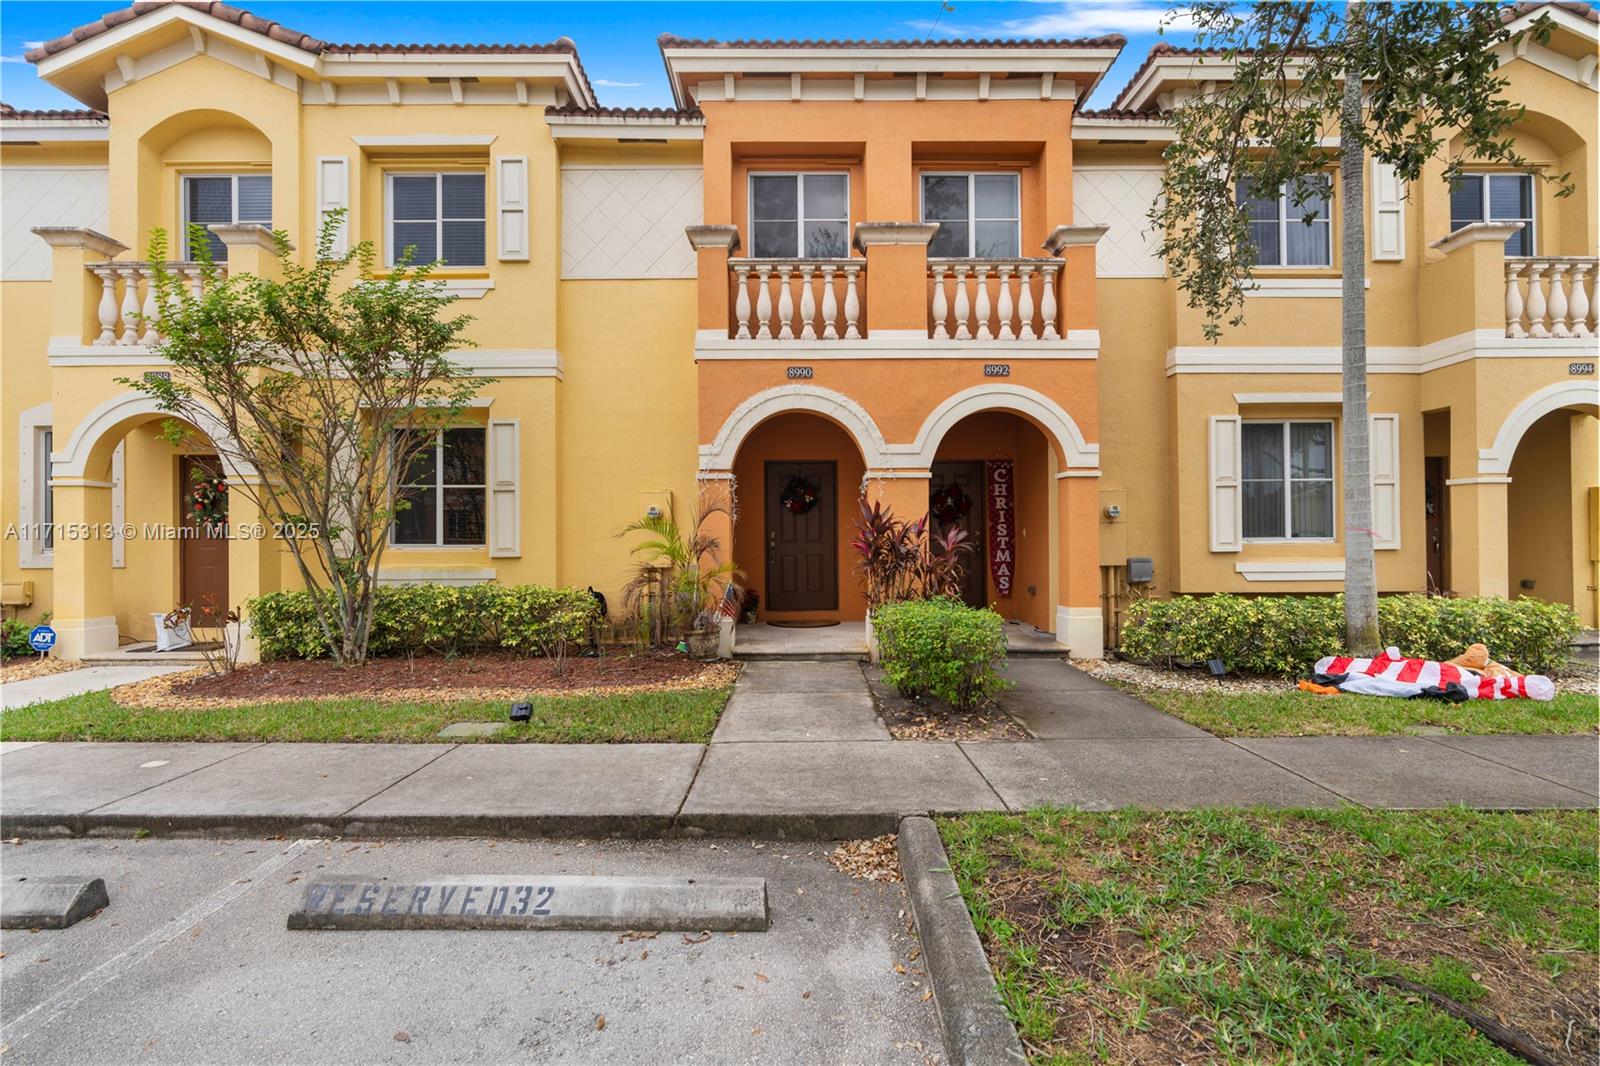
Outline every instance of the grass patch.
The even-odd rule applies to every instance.
[[[1123,684],[1127,690],[1160,709],[1219,736],[1386,735],[1416,733],[1422,726],[1435,726],[1466,734],[1592,734],[1600,724],[1600,699],[1589,693],[1561,692],[1550,703],[1528,700],[1446,702],[1432,699],[1407,699],[1351,694],[1324,696],[1288,688],[1285,692],[1189,692]]]
[[[982,814],[940,821],[952,865],[1007,1004],[1035,1064],[1215,1061],[1516,1063],[1466,1024],[1376,977],[1404,976],[1532,1034],[1558,1061],[1593,1062],[1600,1051],[1600,1010],[1595,1001],[1600,928],[1594,901],[1600,884],[1593,813],[1379,812],[1344,810]]]
[[[454,722],[506,721],[509,701],[384,703],[359,699],[313,700],[197,710],[130,708],[117,703],[103,691],[7,711],[0,718],[0,739],[8,741],[185,741],[418,742],[439,740],[437,731]],[[730,692],[729,688],[532,697],[533,717],[528,724],[512,724],[485,742],[597,743],[708,742]]]

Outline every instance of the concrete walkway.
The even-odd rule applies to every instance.
[[[130,663],[126,665],[91,666],[23,681],[0,684],[0,704],[6,710],[111,688],[171,673],[192,669],[197,665],[194,661],[162,664]]]

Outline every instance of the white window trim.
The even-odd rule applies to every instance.
[[[462,550],[471,551],[486,548],[488,544],[488,511],[490,488],[488,481],[488,436],[486,427],[474,424],[435,428],[433,442],[435,475],[432,487],[435,492],[435,540],[431,543],[404,543],[396,540],[397,521],[391,521],[389,532],[389,547],[402,551],[419,550]],[[444,483],[443,435],[446,429],[476,429],[485,434],[485,482],[475,485],[468,484]],[[480,489],[484,491],[485,517],[485,540],[478,543],[444,543],[444,497],[446,489]],[[394,485],[397,494],[406,488],[419,487],[401,483],[398,479],[404,472],[396,474]],[[394,432],[406,432],[402,429]]]
[[[797,206],[796,211],[796,255],[792,257],[765,257],[802,259],[810,258],[805,252],[804,227],[807,221],[826,222],[842,222],[845,228],[846,250],[845,255],[849,256],[851,205],[850,172],[846,170],[792,171],[752,170],[747,175],[747,211],[751,253],[755,253],[756,230],[754,182],[757,177],[796,177]],[[808,218],[805,213],[804,184],[807,176],[818,177],[844,177],[846,197],[843,218]],[[764,220],[770,222],[783,220]]]
[[[1258,478],[1246,478],[1243,473],[1244,451],[1242,441],[1242,427],[1250,425],[1277,425],[1283,428],[1283,439],[1284,537],[1252,537],[1241,534],[1242,543],[1255,544],[1312,544],[1337,542],[1337,535],[1329,537],[1294,536],[1292,517],[1292,486],[1295,481],[1326,481],[1330,484],[1333,524],[1337,531],[1339,512],[1339,449],[1338,428],[1332,418],[1293,418],[1289,419],[1245,419],[1241,421],[1239,467],[1241,531],[1242,527],[1246,486],[1251,482],[1271,480]],[[1294,479],[1291,474],[1291,444],[1290,427],[1297,424],[1326,424],[1330,429],[1331,475],[1327,478],[1306,478]]]
[[[49,450],[43,447],[44,436],[52,430],[53,412],[51,403],[45,403],[23,410],[19,416],[19,482],[18,515],[19,524],[28,535],[18,539],[19,569],[49,569],[53,567],[53,550],[44,547],[44,539],[31,536],[35,531],[29,527],[43,521],[45,494],[50,491],[51,461]]]
[[[397,247],[393,229],[395,222],[393,208],[393,180],[397,177],[434,177],[436,201],[434,218],[436,253],[443,254],[443,225],[445,221],[458,222],[480,221],[483,225],[485,233],[485,262],[481,264],[462,264],[445,261],[444,269],[456,268],[470,270],[487,270],[490,256],[487,242],[489,202],[488,198],[489,186],[488,175],[485,170],[473,167],[458,167],[436,170],[387,170],[384,174],[384,260],[386,266],[393,267],[403,248]],[[443,216],[443,185],[441,177],[448,174],[476,174],[484,179],[484,217],[480,219],[453,218],[446,220]],[[410,224],[419,223],[427,220],[403,220]]]
[[[1534,183],[1536,175],[1526,171],[1469,170],[1461,173],[1460,177],[1481,177],[1480,198],[1480,218],[1470,221],[1487,222],[1524,222],[1530,245],[1527,257],[1537,256],[1538,252],[1537,221],[1538,216],[1537,187]],[[1529,184],[1529,202],[1530,214],[1527,219],[1495,219],[1490,217],[1490,178],[1495,176],[1514,176],[1524,178]],[[1461,228],[1454,225],[1454,219],[1449,217],[1450,233],[1455,233]],[[1447,211],[1453,214],[1449,200],[1453,190],[1447,189]]]
[[[967,181],[968,209],[967,216],[967,255],[959,258],[977,258],[974,254],[974,243],[976,239],[976,226],[979,221],[990,222],[1014,222],[1016,229],[1018,256],[1022,248],[1020,225],[1022,209],[1020,171],[921,171],[917,180],[918,201],[918,216],[924,224],[935,221],[927,218],[925,200],[925,179],[929,177],[965,177]],[[1016,184],[1017,196],[1017,215],[1016,219],[988,218],[979,219],[976,214],[975,178],[980,175],[987,176],[1010,176]]]
[[[271,181],[271,172],[244,171],[240,172],[180,172],[179,203],[180,224],[179,233],[183,235],[181,245],[186,259],[188,255],[187,243],[190,223],[188,214],[189,202],[187,191],[189,181],[193,179],[230,178],[230,223],[236,225],[241,224],[239,217],[238,179],[242,177],[261,177]],[[270,229],[273,225],[270,217],[264,222],[257,220],[248,220],[245,224],[263,225]]]
[[[1334,183],[1329,175],[1319,173],[1308,177],[1320,177],[1327,181],[1328,218],[1324,221],[1328,229],[1327,262],[1316,263],[1291,264],[1284,261],[1288,251],[1288,216],[1293,204],[1287,194],[1287,182],[1279,184],[1277,201],[1278,205],[1277,221],[1279,230],[1278,261],[1273,263],[1258,262],[1253,266],[1258,269],[1277,270],[1306,270],[1327,269],[1333,267],[1333,241],[1332,232],[1334,201]],[[1319,219],[1314,225],[1323,222]],[[1237,186],[1235,192],[1237,198]]]

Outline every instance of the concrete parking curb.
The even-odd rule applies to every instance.
[[[1023,1063],[1027,1060],[1015,1028],[1005,1012],[989,964],[955,880],[935,824],[928,817],[912,816],[901,821],[897,839],[900,862],[932,987],[946,1058],[952,1066]]]

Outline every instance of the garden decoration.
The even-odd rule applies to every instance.
[[[1015,565],[1013,471],[1013,460],[1006,458],[985,460],[986,477],[989,563],[995,594],[1000,597],[1010,596]]]
[[[202,526],[219,525],[226,521],[228,510],[226,481],[219,476],[197,469],[191,473],[191,488],[186,501],[187,510],[197,524]]]
[[[972,498],[958,485],[945,485],[930,497],[930,510],[939,521],[946,524],[960,522],[972,509]]]
[[[1450,662],[1403,657],[1394,646],[1375,658],[1328,656],[1316,661],[1313,681],[1300,684],[1313,691],[1328,691],[1408,698],[1426,696],[1459,703],[1470,699],[1493,700],[1528,698],[1547,702],[1554,698],[1555,686],[1547,676],[1519,674],[1490,661],[1483,645],[1473,645],[1467,653]],[[1479,664],[1476,668],[1466,665],[1467,661]]]
[[[796,515],[804,515],[816,506],[820,498],[819,486],[798,474],[791,477],[786,484],[780,496],[780,502],[785,509]]]

